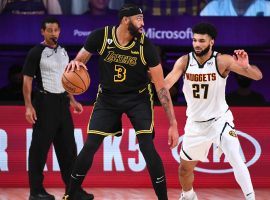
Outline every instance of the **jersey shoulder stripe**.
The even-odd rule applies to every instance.
[[[107,25],[104,29],[104,35],[103,44],[101,49],[98,53],[101,55],[102,55],[105,49],[107,43],[108,35],[108,27]]]

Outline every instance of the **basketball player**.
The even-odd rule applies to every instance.
[[[255,196],[248,169],[241,158],[239,151],[240,145],[234,128],[233,117],[225,100],[225,89],[226,81],[230,71],[237,73],[255,80],[259,80],[263,77],[261,71],[255,66],[249,64],[248,54],[243,50],[234,50],[234,56],[219,53],[212,50],[217,33],[216,29],[213,25],[206,23],[200,23],[193,27],[193,47],[194,51],[179,58],[176,62],[173,69],[165,79],[166,87],[169,88],[183,75],[184,84],[183,90],[187,104],[187,118],[183,140],[180,155],[179,178],[183,191],[180,198],[182,200],[196,200],[197,198],[192,186],[194,179],[193,171],[199,161],[205,161],[212,143],[215,143],[225,155],[233,169],[236,180],[240,186],[244,194],[246,199],[255,199]]]
[[[32,48],[28,54],[23,69],[23,91],[26,111],[25,115],[28,122],[33,125],[33,130],[32,139],[29,151],[29,171],[28,173],[29,177],[30,195],[29,200],[55,200],[54,196],[46,192],[43,183],[44,176],[43,171],[46,161],[48,152],[52,144],[54,145],[61,172],[62,177],[67,189],[72,168],[77,154],[74,133],[74,127],[69,107],[70,103],[74,107],[74,111],[81,113],[83,109],[81,104],[75,100],[73,96],[66,93],[61,83],[61,78],[69,59],[68,55],[64,48],[57,44],[60,33],[60,25],[57,19],[49,17],[42,22],[41,31],[44,41]],[[81,200],[90,200],[94,198],[92,194],[88,194],[80,188],[76,194],[76,199]],[[32,83],[35,76],[37,84],[37,91],[33,103],[31,102]]]
[[[140,149],[145,159],[147,166],[156,195],[159,200],[168,200],[167,193],[166,180],[162,161],[155,148],[153,141],[154,134],[153,109],[153,95],[147,70],[149,70],[153,80],[160,101],[166,112],[170,125],[168,133],[169,138],[168,143],[171,148],[177,145],[179,136],[171,98],[168,91],[165,87],[162,69],[158,55],[155,48],[148,38],[146,38],[143,32],[144,21],[142,10],[138,7],[134,5],[125,5],[119,10],[120,26],[109,26],[93,31],[89,36],[84,46],[80,51],[74,61],[71,61],[67,68],[67,71],[72,70],[81,66],[86,68],[85,64],[96,51],[100,55],[99,60],[100,84],[97,99],[91,115],[90,122],[88,128],[88,136],[85,144],[82,150],[78,156],[71,177],[71,182],[68,192],[62,199],[74,199],[73,194],[82,183],[89,168],[91,167],[94,155],[107,135],[120,136],[122,133],[122,125],[121,120],[122,114],[126,113],[135,129]]]

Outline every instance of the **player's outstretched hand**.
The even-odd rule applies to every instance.
[[[248,67],[249,65],[249,59],[248,55],[246,51],[242,49],[237,49],[239,50],[234,50],[234,54],[233,57],[236,63],[243,67]]]
[[[80,70],[80,67],[82,67],[86,69],[87,71],[87,68],[85,64],[79,61],[73,60],[71,60],[67,66],[65,70],[67,72],[71,71],[75,71],[75,69],[78,70]]]

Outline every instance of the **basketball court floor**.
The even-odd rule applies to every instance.
[[[87,191],[91,191],[95,196],[95,200],[156,200],[153,190],[150,188],[137,188],[133,189],[129,188],[86,188]],[[240,189],[226,189],[206,188],[204,189],[196,189],[199,200],[244,200],[242,193]],[[0,188],[0,200],[28,200],[29,190],[28,188]],[[255,189],[256,195],[256,200],[270,200],[270,188],[265,188],[263,189]],[[56,200],[61,200],[64,190],[61,188],[48,188],[47,191],[56,196]],[[169,200],[178,200],[180,191],[179,189],[168,189]]]

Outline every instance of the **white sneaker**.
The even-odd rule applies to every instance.
[[[179,199],[180,200],[198,200],[197,196],[195,192],[193,192],[192,196],[189,198],[183,196],[183,193],[181,193],[181,195]]]

